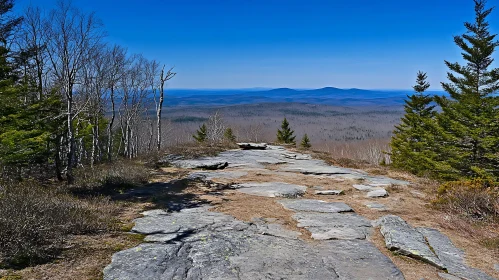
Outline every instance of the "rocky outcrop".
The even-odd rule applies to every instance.
[[[494,278],[477,269],[472,268],[467,266],[465,262],[465,255],[463,251],[455,246],[447,236],[435,229],[429,228],[416,228],[425,238],[428,244],[436,255],[444,265],[448,273],[461,278],[469,280],[475,279],[486,280],[494,280]]]
[[[279,203],[289,210],[307,212],[332,213],[349,212],[353,212],[352,208],[346,204],[341,202],[327,202],[319,200],[307,199],[290,199],[286,200],[280,200]]]
[[[180,160],[176,160],[170,161],[170,164],[174,166],[179,168],[192,169],[201,169],[214,170],[223,169],[227,167],[228,165],[228,161],[209,159],[198,159],[186,160],[182,159]]]
[[[403,275],[390,260],[366,240],[336,240],[324,241],[318,244],[313,244],[291,237],[275,236],[268,230],[261,234],[262,228],[250,223],[241,222],[228,215],[208,211],[207,207],[188,209],[169,214],[163,211],[147,211],[144,218],[137,219],[134,232],[145,234],[151,242],[114,254],[111,264],[104,269],[104,280],[127,279],[146,279],[150,280],[171,279],[193,280],[200,279],[339,279],[345,280],[356,279],[404,279]],[[176,236],[168,241],[160,240],[167,235]],[[286,232],[281,227],[278,232]]]
[[[414,228],[408,224],[398,216],[388,215],[381,218],[377,223],[381,226],[380,230],[384,237],[387,248],[400,254],[415,258],[424,261],[448,272],[448,274],[441,273],[438,275],[445,279],[463,279],[472,280],[476,279],[485,280],[493,280],[496,279],[479,270],[466,266],[464,258],[464,252],[456,247],[447,236],[435,229],[429,228]]]
[[[425,237],[419,232],[404,221],[404,220],[397,216],[391,215],[387,215],[379,219],[380,230],[385,240],[386,246],[389,250],[394,251],[399,254],[418,259],[433,265],[441,269],[445,269],[445,266],[432,251],[426,242]]]
[[[345,240],[360,239],[365,239],[371,232],[371,221],[353,213],[347,213],[343,214],[337,213],[324,213],[300,212],[292,216],[298,223],[297,227],[302,227],[311,232],[311,237],[318,240],[337,239]]]
[[[233,189],[234,188],[243,193],[253,195],[269,197],[287,197],[291,198],[301,196],[305,193],[307,187],[303,186],[285,183],[279,182],[267,182],[265,183],[246,183],[233,185]]]

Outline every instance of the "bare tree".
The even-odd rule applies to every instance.
[[[219,111],[216,111],[215,114],[211,115],[209,118],[207,125],[207,138],[209,142],[214,143],[220,143],[223,139],[223,137],[226,127],[225,123]]]
[[[162,110],[164,99],[164,91],[165,83],[176,75],[177,74],[173,72],[173,67],[171,68],[165,73],[165,66],[163,66],[160,76],[160,84],[159,97],[159,101],[156,107],[157,117],[157,151],[160,151],[161,147],[162,139],[161,125],[162,117]]]
[[[95,18],[93,13],[87,15],[72,7],[70,4],[60,1],[57,6],[57,9],[52,10],[49,18],[46,22],[46,29],[48,56],[59,88],[66,101],[67,129],[67,158],[66,177],[70,185],[74,180],[72,171],[76,161],[75,157],[76,153],[75,133],[73,121],[75,116],[73,92],[78,79],[78,73],[82,67],[88,60],[90,52],[98,46],[103,36],[101,29],[101,24]]]
[[[107,156],[109,161],[112,161],[113,153],[113,127],[116,116],[116,101],[115,99],[116,91],[123,76],[130,61],[126,58],[126,50],[119,46],[115,45],[115,46],[108,50],[105,56],[107,61],[108,69],[107,67],[108,78],[109,100],[111,104],[111,116],[108,124],[107,131],[108,138],[107,149]]]

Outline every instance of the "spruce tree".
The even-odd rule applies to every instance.
[[[196,132],[196,134],[192,137],[199,143],[204,143],[207,139],[207,128],[206,124],[203,124]]]
[[[431,170],[432,159],[434,159],[435,155],[431,148],[434,142],[431,134],[434,126],[434,122],[435,112],[432,104],[433,98],[424,92],[431,86],[426,80],[427,74],[420,71],[417,74],[416,84],[413,88],[416,94],[411,95],[406,99],[404,108],[405,114],[402,118],[400,124],[395,127],[394,135],[391,141],[392,152],[391,157],[394,167],[404,169],[416,174],[420,174],[427,170]]]
[[[232,129],[231,128],[227,128],[224,132],[224,138],[227,142],[231,143],[235,143],[236,141],[236,136],[234,134]]]
[[[278,129],[277,136],[277,140],[279,143],[290,144],[296,144],[295,140],[296,136],[294,136],[294,131],[289,127],[289,123],[285,117],[281,125],[281,129]]]
[[[300,144],[302,148],[307,149],[311,148],[311,145],[310,140],[307,134],[304,134],[303,138],[302,139]]]
[[[15,62],[19,62],[30,57],[31,53],[22,51],[15,53],[8,48],[14,28],[20,23],[21,19],[8,16],[13,7],[13,1],[0,1],[0,101],[0,147],[0,165],[16,171],[20,177],[23,168],[29,167],[33,164],[46,164],[54,155],[52,141],[60,123],[57,117],[60,113],[60,96],[53,94],[46,94],[43,99],[36,94],[36,87],[29,75],[22,76],[23,72],[17,71],[18,67]]]
[[[440,130],[439,156],[435,163],[438,171],[444,177],[448,178],[471,177],[497,177],[499,173],[499,127],[497,121],[499,117],[498,110],[499,68],[492,69],[491,65],[494,60],[492,56],[499,43],[496,39],[496,35],[490,35],[487,19],[493,9],[486,9],[486,0],[475,0],[475,23],[466,22],[464,26],[468,29],[464,35],[454,37],[454,41],[458,47],[462,49],[462,56],[467,64],[444,62],[450,70],[447,75],[449,82],[442,84],[443,89],[449,94],[450,98],[442,97],[435,97],[436,101],[442,110],[438,117]]]

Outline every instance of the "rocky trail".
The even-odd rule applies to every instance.
[[[245,144],[242,149],[226,151],[214,157],[191,160],[170,156],[163,160],[175,169],[190,173],[183,179],[170,182],[159,182],[143,190],[134,190],[126,195],[149,195],[166,191],[195,182],[202,191],[183,194],[175,199],[166,198],[165,207],[144,212],[143,217],[136,219],[132,232],[145,235],[144,244],[116,253],[104,271],[104,280],[145,279],[374,279],[454,279],[487,280],[496,278],[468,264],[465,252],[456,246],[447,235],[432,227],[431,219],[425,220],[420,198],[423,194],[412,188],[410,182],[369,174],[363,171],[332,166],[307,154],[290,151],[282,147]],[[409,211],[414,211],[416,224],[404,220],[399,214],[410,218]]]

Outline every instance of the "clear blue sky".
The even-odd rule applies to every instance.
[[[234,88],[267,87],[315,88],[327,86],[344,88],[389,89],[408,89],[413,85],[417,70],[427,71],[433,89],[440,89],[440,81],[445,80],[446,72],[443,60],[460,60],[459,49],[454,45],[452,36],[464,33],[464,20],[473,21],[473,0],[300,0],[100,0],[73,0],[73,5],[86,11],[94,11],[103,22],[108,34],[107,41],[125,46],[133,53],[141,53],[148,57],[176,67],[178,74],[168,85],[174,88]],[[52,8],[57,0],[16,0],[18,10],[31,3],[46,9]],[[499,31],[499,9],[490,18],[493,31]],[[498,0],[489,0],[489,5],[497,5]]]

